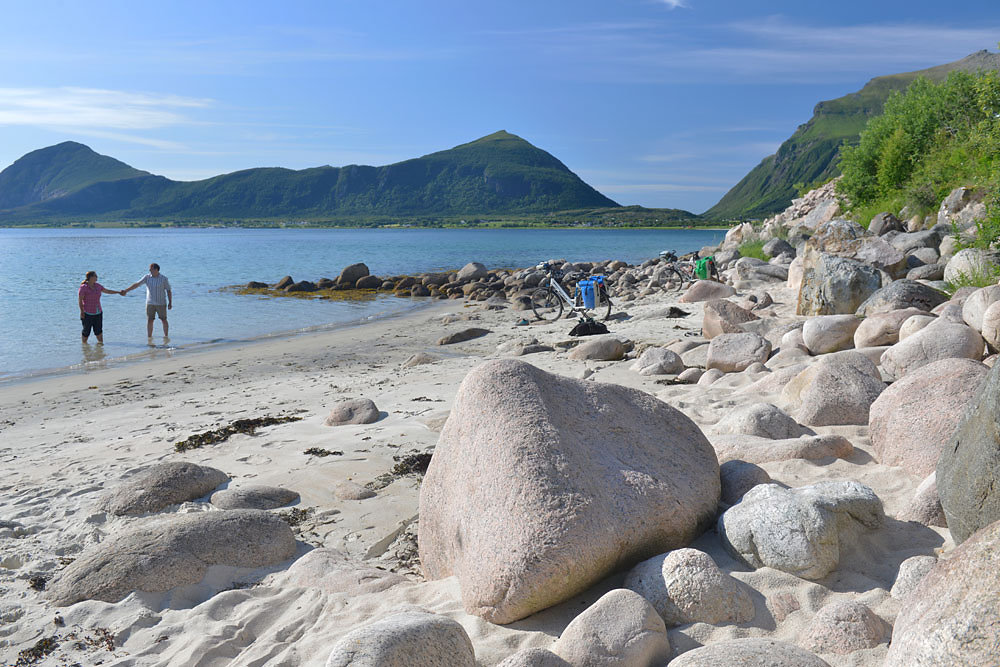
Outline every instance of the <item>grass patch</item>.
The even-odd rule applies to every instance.
[[[979,288],[988,287],[1000,283],[1000,265],[992,264],[987,264],[983,266],[976,267],[971,271],[967,273],[959,273],[954,280],[946,282],[944,290],[949,296],[953,295],[957,290],[963,287],[972,287]]]
[[[741,244],[738,249],[741,257],[751,257],[759,259],[766,262],[772,258],[763,251],[764,241],[762,240],[757,240],[753,241],[748,241]]]

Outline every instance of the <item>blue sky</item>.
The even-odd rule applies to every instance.
[[[3,2],[4,20],[0,26],[0,168],[33,149],[72,139],[149,171],[185,181],[256,166],[308,167],[326,164],[385,164],[447,148],[505,128],[555,155],[587,181],[620,203],[704,211],[811,116],[813,104],[857,90],[871,77],[946,63],[981,49],[996,50],[1000,35],[1000,8],[995,1],[946,3],[924,1],[754,2],[743,0],[511,0],[495,3],[443,0],[285,2],[43,2]]]

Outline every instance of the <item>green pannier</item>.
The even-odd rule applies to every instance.
[[[696,260],[695,269],[695,274],[697,278],[704,280],[710,278],[711,269],[711,265],[714,264],[714,257],[708,257]]]

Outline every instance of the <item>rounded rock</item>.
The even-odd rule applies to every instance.
[[[552,648],[552,652],[571,664],[592,667],[628,667],[634,665],[646,665],[665,664],[670,657],[670,646],[664,622],[650,603],[640,595],[628,589],[616,589],[607,593],[570,622]]]
[[[211,497],[210,502],[221,509],[252,509],[263,510],[279,508],[299,501],[299,493],[285,488],[259,485],[248,485],[215,492]]]
[[[326,667],[476,667],[473,645],[463,627],[454,620],[420,610],[396,613],[376,622],[354,630],[337,642],[326,662]]]
[[[374,402],[366,398],[359,398],[346,400],[339,403],[331,410],[324,423],[328,426],[357,425],[373,423],[378,420],[380,413]]]
[[[724,665],[728,667],[831,667],[828,663],[812,653],[793,644],[765,638],[743,638],[718,641],[684,653],[670,662],[670,667],[719,667]]]
[[[721,571],[709,555],[696,549],[682,548],[647,560],[634,567],[626,576],[624,586],[642,596],[652,604],[667,626],[700,622],[712,624],[743,623],[751,620],[755,613],[752,599],[743,584]]]
[[[846,600],[827,604],[815,616],[808,627],[802,641],[804,647],[818,653],[848,654],[859,650],[871,648],[888,641],[892,627],[865,605],[855,601]]]

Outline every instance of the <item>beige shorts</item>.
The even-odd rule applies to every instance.
[[[167,305],[159,305],[147,304],[146,306],[147,320],[153,320],[158,316],[161,321],[167,321]]]

